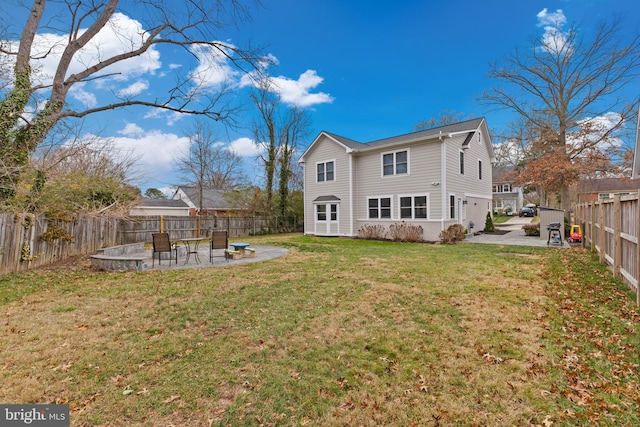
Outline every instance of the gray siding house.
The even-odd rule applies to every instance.
[[[357,236],[360,228],[366,225],[381,225],[388,229],[390,225],[402,222],[422,226],[425,241],[437,241],[441,231],[453,224],[461,224],[471,232],[483,230],[487,214],[492,208],[492,166],[495,161],[490,134],[484,117],[472,120],[366,143],[362,143],[327,132],[321,132],[302,155],[299,161],[304,167],[304,184],[305,234],[324,236]]]

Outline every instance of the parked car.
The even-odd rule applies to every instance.
[[[537,205],[533,203],[529,203],[524,206],[521,210],[519,214],[520,217],[524,216],[536,216],[537,214]],[[531,210],[533,214],[531,215],[529,214],[529,210]],[[526,214],[522,215],[522,213],[524,209]]]
[[[529,205],[522,207],[519,213],[519,217],[533,217],[536,215],[536,211],[535,204],[533,208]]]

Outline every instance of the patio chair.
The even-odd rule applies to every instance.
[[[226,230],[212,230],[210,249],[210,262],[214,261],[213,260],[213,251],[217,249],[221,249],[226,250],[228,247],[228,235]],[[225,254],[223,250],[223,257]]]
[[[152,266],[154,268],[156,252],[158,255],[158,260],[161,265],[161,254],[167,252],[169,253],[169,261],[171,266],[171,260],[173,259],[177,262],[177,248],[176,244],[170,241],[168,233],[152,233],[153,243]]]

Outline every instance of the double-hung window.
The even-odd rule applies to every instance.
[[[407,174],[409,173],[408,164],[408,150],[399,151],[390,153],[382,153],[382,170],[383,176],[390,176],[394,175]]]
[[[382,197],[378,198],[368,198],[368,219],[391,219],[391,197]]]
[[[399,196],[400,212],[400,219],[428,219],[428,199],[427,195],[417,195],[415,196]]]
[[[327,213],[326,206],[325,204],[318,204],[320,205],[316,205],[317,222],[318,221],[326,221],[327,217]]]
[[[317,163],[317,182],[334,181],[335,179],[335,161],[326,161],[328,162]]]

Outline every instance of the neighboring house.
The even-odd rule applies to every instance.
[[[190,215],[194,216],[199,214],[203,216],[208,215],[228,215],[229,213],[245,210],[240,206],[229,202],[224,196],[225,191],[221,189],[211,188],[202,188],[202,206],[200,206],[200,190],[198,186],[179,186],[171,199],[184,201],[190,207]]]
[[[638,179],[620,178],[602,178],[600,179],[592,179],[579,181],[576,185],[574,190],[577,197],[577,203],[581,203],[595,201],[603,199],[612,198],[617,194],[623,195],[626,194],[637,194],[640,188],[640,182]]]
[[[510,166],[495,166],[493,169],[493,186],[492,190],[493,194],[493,213],[508,213],[517,214],[523,205],[523,193],[522,188],[514,185],[510,175],[515,169]]]
[[[129,215],[134,216],[190,216],[190,208],[183,200],[157,199],[139,199],[132,205],[129,211]]]
[[[492,208],[492,165],[495,161],[490,134],[485,120],[481,118],[367,143],[362,143],[322,131],[298,160],[304,165],[304,186],[305,234],[328,236],[357,236],[360,228],[366,225],[381,225],[388,229],[390,225],[402,222],[423,227],[425,241],[438,241],[440,233],[450,225],[460,223],[471,232],[483,230],[487,214]]]

